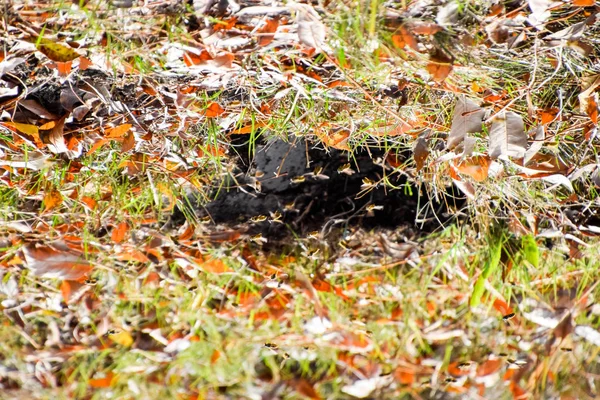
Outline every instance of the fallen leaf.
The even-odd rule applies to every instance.
[[[426,160],[429,154],[429,151],[426,138],[420,137],[415,141],[415,144],[413,150],[413,158],[415,162],[416,166],[416,170],[419,171],[424,167]]]
[[[586,7],[590,7],[595,5],[596,1],[597,0],[573,0],[572,3],[573,6]]]
[[[225,109],[217,103],[213,102],[208,105],[204,111],[204,115],[208,118],[213,118],[222,115],[225,111]]]
[[[132,132],[128,132],[123,139],[121,146],[121,153],[125,153],[134,148],[135,144],[135,137],[133,133]]]
[[[51,60],[57,62],[66,63],[74,60],[80,57],[78,53],[70,47],[59,43],[56,43],[48,39],[42,39],[37,42],[36,48],[45,55]]]
[[[64,242],[54,242],[50,245],[46,245],[31,243],[25,244],[22,249],[27,266],[35,275],[46,278],[51,278],[67,280],[79,280],[86,276],[91,272],[93,268],[89,262],[85,260],[83,253],[75,251],[66,246]]]
[[[409,24],[409,28],[412,33],[424,35],[433,35],[438,32],[439,32],[444,28],[439,25],[435,23],[431,22],[416,21]]]
[[[275,17],[276,18],[268,18],[263,26],[257,31],[258,35],[258,46],[262,47],[266,46],[272,42],[274,38],[276,32],[279,26],[279,18]]]
[[[31,124],[27,124],[14,122],[4,122],[3,125],[8,127],[12,127],[21,132],[28,135],[33,137],[34,139],[39,140],[39,128],[36,126]]]
[[[296,3],[293,7],[297,13],[298,32],[297,30],[299,42],[308,47],[315,49],[317,53],[321,52],[325,44],[326,34],[326,27],[319,19],[319,17],[315,10],[309,5]]]
[[[460,96],[457,100],[451,127],[446,146],[448,150],[452,150],[461,144],[462,144],[465,138],[468,133],[477,133],[482,131],[483,121],[485,114],[485,110],[465,96]]]
[[[391,38],[394,45],[402,50],[407,45],[414,50],[417,51],[419,50],[418,46],[418,42],[409,28],[405,25],[401,25],[396,32]]]
[[[109,138],[120,138],[124,136],[131,128],[133,124],[123,124],[108,130],[106,137]]]
[[[544,23],[551,15],[550,9],[560,3],[554,1],[548,0],[528,0],[528,5],[532,12],[528,19],[529,19],[532,25],[536,26]]]
[[[88,380],[88,385],[92,388],[107,388],[113,385],[116,380],[115,378],[118,377],[114,373],[110,372],[107,372],[103,378],[99,378],[91,379]]]
[[[109,334],[108,337],[113,342],[125,347],[130,347],[134,342],[134,340],[129,332],[125,331],[120,331],[118,332],[113,334]]]
[[[43,200],[44,210],[44,211],[48,211],[55,208],[61,204],[63,200],[63,198],[59,191],[55,189],[52,189],[45,192]]]
[[[489,167],[491,163],[491,159],[487,156],[474,156],[462,160],[454,167],[461,173],[469,176],[478,182],[482,182],[487,179],[488,175]]]
[[[434,81],[439,82],[443,82],[453,69],[453,64],[454,58],[446,53],[440,49],[436,48],[430,55],[429,59],[429,63],[427,65],[427,70],[431,76]]]
[[[69,151],[64,139],[64,124],[66,116],[57,121],[54,127],[50,131],[48,138],[49,143],[48,148],[54,153],[58,154],[65,153]]]
[[[598,123],[598,115],[599,111],[598,104],[598,93],[592,93],[588,98],[586,110],[588,115],[593,123],[596,124]]]
[[[489,151],[491,159],[495,159],[502,157],[523,158],[525,154],[527,143],[527,136],[524,130],[524,123],[522,118],[517,114],[511,111],[503,111],[496,116],[492,121],[489,133]]]
[[[118,244],[123,242],[127,233],[129,229],[129,225],[126,221],[122,221],[114,227],[112,232],[111,235],[111,239],[113,242]]]

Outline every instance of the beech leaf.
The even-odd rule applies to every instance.
[[[489,151],[491,159],[496,159],[500,157],[504,157],[523,158],[527,147],[527,136],[525,132],[523,119],[516,113],[509,111],[504,111],[493,118],[489,134]]]

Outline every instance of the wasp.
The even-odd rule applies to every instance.
[[[266,243],[267,241],[267,239],[263,237],[261,233],[259,233],[251,237],[251,241],[261,244],[262,243]]]
[[[251,221],[256,223],[263,222],[267,220],[267,217],[264,215],[257,215],[259,216],[255,216],[250,219]]]
[[[270,216],[271,218],[269,221],[269,222],[274,223],[283,223],[282,218],[282,214],[280,211],[276,211],[274,212],[270,212]]]
[[[346,163],[338,168],[337,171],[338,173],[345,174],[350,176],[354,174],[355,172],[351,167],[350,163]]]

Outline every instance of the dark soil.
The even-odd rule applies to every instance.
[[[424,207],[430,200],[402,176],[385,163],[385,150],[379,146],[366,147],[351,154],[345,151],[324,148],[319,144],[309,142],[304,139],[294,137],[286,141],[279,139],[258,144],[254,159],[248,158],[248,143],[241,143],[236,146],[239,156],[237,173],[226,178],[212,196],[213,200],[195,211],[199,217],[209,216],[213,223],[244,227],[250,234],[261,233],[268,238],[285,238],[289,233],[304,234],[313,231],[319,231],[325,236],[334,226],[341,227],[358,225],[368,229],[377,227],[390,228],[413,226],[423,233],[430,233],[438,228],[451,217],[445,206],[434,202],[431,207]],[[365,181],[379,182],[384,175],[397,189],[391,189],[382,183],[370,188],[365,185]],[[448,202],[458,207],[462,201],[448,198]],[[171,220],[182,220],[182,214],[179,210]],[[417,217],[425,223],[414,224]],[[418,209],[426,209],[418,215]]]

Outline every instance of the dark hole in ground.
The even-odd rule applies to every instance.
[[[408,182],[404,175],[395,171],[385,162],[386,150],[380,145],[371,145],[350,153],[334,149],[324,149],[321,144],[311,143],[303,138],[293,137],[288,141],[277,139],[256,144],[255,156],[251,159],[248,155],[249,145],[246,138],[242,143],[232,143],[238,154],[237,171],[223,180],[212,196],[212,201],[194,211],[201,217],[208,217],[217,224],[243,225],[250,235],[259,233],[272,239],[284,238],[291,232],[302,235],[316,230],[325,236],[335,227],[358,225],[368,229],[377,227],[392,228],[403,226],[412,226],[421,233],[431,233],[452,217],[445,204],[458,209],[465,200],[459,197],[448,196],[441,202],[430,202],[426,195]],[[179,209],[170,222],[183,222],[183,213]],[[392,186],[379,183],[384,175]]]

